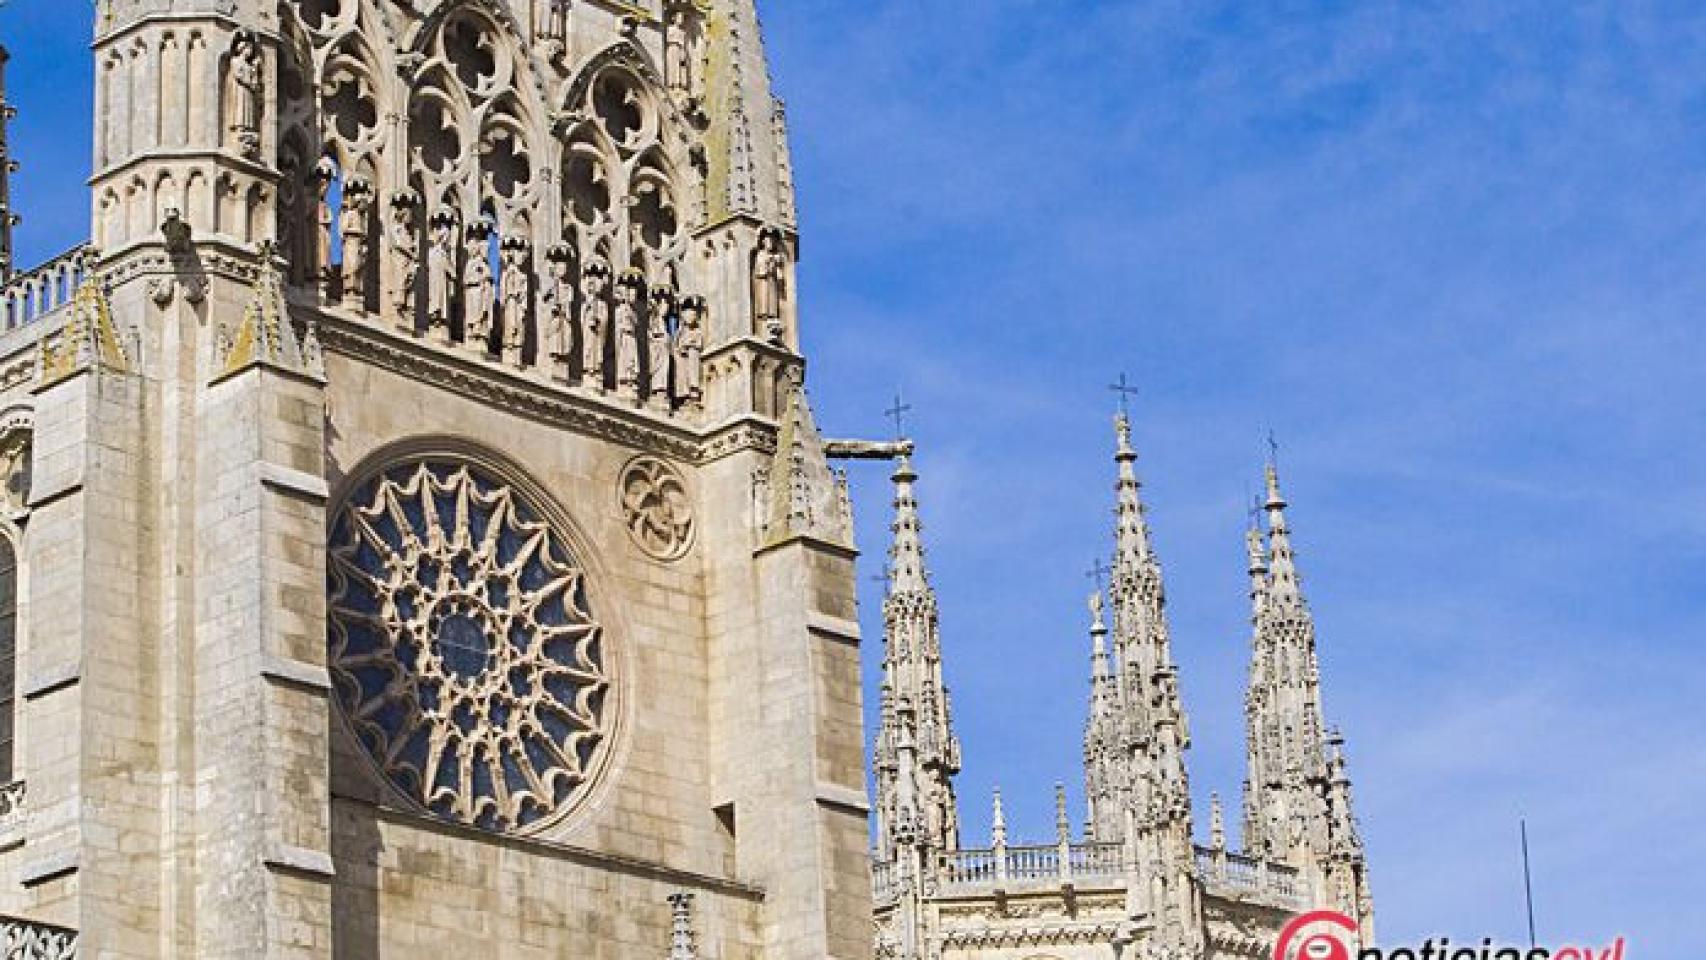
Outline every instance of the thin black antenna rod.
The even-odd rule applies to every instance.
[[[1531,949],[1536,946],[1536,936],[1528,838],[1526,827],[1526,818],[1520,820],[1522,855],[1528,930]]]

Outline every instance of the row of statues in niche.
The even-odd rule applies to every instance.
[[[707,306],[704,297],[682,295],[676,264],[661,260],[650,276],[634,268],[617,272],[601,254],[581,258],[569,244],[552,245],[539,259],[529,238],[500,235],[489,218],[466,224],[450,209],[439,210],[421,224],[422,204],[412,191],[392,197],[382,239],[392,262],[386,284],[380,289],[373,187],[362,177],[345,181],[337,211],[322,201],[317,219],[318,278],[329,300],[365,312],[378,299],[401,328],[524,369],[542,369],[554,378],[664,410],[701,404]],[[341,263],[333,263],[333,229],[342,245]]]

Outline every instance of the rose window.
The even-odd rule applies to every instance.
[[[329,563],[329,661],[340,705],[362,745],[394,786],[417,805],[447,820],[499,831],[542,827],[575,804],[594,773],[607,739],[606,701],[611,683],[604,667],[603,632],[588,607],[584,576],[559,533],[522,494],[474,464],[440,457],[393,467],[359,485],[332,521]]]

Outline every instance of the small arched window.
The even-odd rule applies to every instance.
[[[18,570],[16,549],[9,538],[0,535],[0,786],[14,780],[16,675],[17,647]]]

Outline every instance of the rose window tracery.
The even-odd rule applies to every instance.
[[[456,458],[432,458],[391,467],[358,486],[332,521],[329,561],[329,661],[340,705],[357,738],[391,784],[412,802],[446,820],[497,830],[528,830],[546,826],[573,806],[589,786],[609,738],[606,704],[610,690],[601,625],[590,611],[584,575],[555,527],[526,496],[479,466]]]

